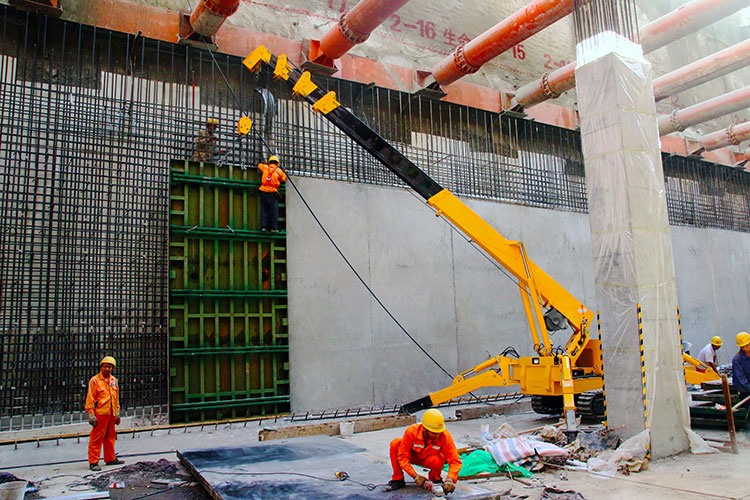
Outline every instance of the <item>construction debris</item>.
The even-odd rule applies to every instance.
[[[586,500],[580,493],[570,490],[566,491],[559,490],[552,488],[547,487],[543,490],[543,494],[540,500]]]

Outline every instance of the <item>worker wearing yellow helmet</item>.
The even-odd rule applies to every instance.
[[[711,340],[699,353],[697,359],[715,371],[717,370],[718,362],[718,357],[717,353],[722,345],[722,339],[718,336],[714,336]]]
[[[89,415],[88,420],[92,428],[88,448],[88,455],[89,469],[93,471],[102,470],[98,464],[102,448],[104,449],[104,460],[107,465],[116,465],[125,463],[116,457],[114,449],[116,437],[115,425],[120,423],[119,387],[117,379],[111,374],[116,366],[116,360],[111,356],[105,356],[100,362],[100,372],[89,380],[85,406],[85,410]]]
[[[454,491],[455,487],[462,464],[452,437],[445,427],[444,417],[438,409],[429,409],[424,414],[419,424],[413,424],[407,428],[402,438],[396,438],[390,444],[390,457],[393,470],[392,478],[388,484],[388,491],[405,487],[405,473],[414,478],[418,487],[424,487],[426,482],[439,483],[442,478],[441,473],[445,464],[449,465],[448,475],[443,485],[444,492],[450,493]],[[414,471],[413,465],[421,466],[430,470],[428,479]]]
[[[744,400],[750,396],[750,335],[746,332],[741,332],[736,335],[736,340],[739,350],[732,359],[732,384],[736,390],[740,393],[740,400]],[[746,401],[741,407],[750,408],[750,401]]]
[[[259,163],[258,167],[261,172],[260,201],[261,214],[260,215],[260,221],[261,231],[265,231],[278,232],[278,206],[281,195],[278,190],[281,183],[286,181],[287,178],[285,170],[280,164],[279,157],[273,153],[268,159],[267,163]]]

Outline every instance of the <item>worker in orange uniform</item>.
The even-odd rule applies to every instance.
[[[445,463],[449,464],[448,476],[443,485],[443,490],[447,493],[453,493],[462,464],[452,437],[445,427],[444,417],[438,409],[429,409],[424,413],[420,424],[413,424],[407,428],[402,438],[397,438],[390,442],[390,457],[393,470],[392,478],[388,484],[388,490],[395,490],[405,486],[404,473],[414,478],[418,487],[423,487],[428,480],[434,483],[440,483],[442,470]],[[421,466],[430,470],[428,478],[415,472],[412,464]]]
[[[120,423],[119,387],[117,379],[111,374],[116,365],[116,360],[110,356],[105,356],[100,363],[100,372],[91,378],[88,384],[88,391],[86,399],[85,408],[89,415],[88,420],[92,427],[88,448],[88,460],[90,470],[97,471],[102,470],[98,464],[102,446],[104,450],[104,458],[106,465],[117,465],[125,463],[116,457],[114,449],[116,437],[115,425]]]
[[[278,232],[278,206],[281,196],[278,190],[281,182],[285,182],[287,178],[284,167],[280,167],[279,157],[275,155],[271,155],[268,160],[268,163],[260,163],[258,167],[262,173],[262,177],[260,189],[261,213],[261,231],[265,231]]]

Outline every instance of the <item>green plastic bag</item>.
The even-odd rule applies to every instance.
[[[525,477],[533,477],[533,474],[524,468],[508,463],[498,466],[490,453],[484,450],[476,450],[467,454],[461,454],[462,467],[459,474],[459,479],[483,473],[487,473],[508,472],[521,474]],[[447,463],[443,468],[447,472],[449,468]]]

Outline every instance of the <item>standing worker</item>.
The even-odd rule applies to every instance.
[[[260,189],[261,215],[261,231],[265,231],[278,232],[278,206],[281,195],[278,191],[281,182],[285,182],[287,178],[284,167],[280,167],[279,157],[275,155],[271,155],[268,160],[268,164],[262,163],[257,164],[262,176]]]
[[[740,401],[750,396],[750,335],[746,332],[739,332],[736,337],[736,343],[740,349],[735,355],[732,360],[732,384],[739,392]],[[750,408],[750,400],[741,406],[745,408]]]
[[[418,487],[423,487],[428,479],[434,483],[441,483],[441,473],[446,462],[449,464],[448,476],[443,486],[443,490],[447,493],[453,493],[462,464],[452,437],[445,428],[444,417],[438,409],[429,409],[424,413],[420,424],[413,424],[407,428],[402,438],[396,438],[390,444],[390,457],[393,470],[392,478],[388,484],[388,490],[395,490],[405,486],[404,473],[414,478]],[[412,464],[421,466],[430,469],[428,478],[415,472]]]
[[[714,336],[709,343],[698,353],[697,359],[701,362],[711,367],[715,371],[717,371],[717,351],[722,347],[722,339],[718,336]]]
[[[119,387],[117,379],[111,374],[116,365],[115,358],[107,356],[100,361],[100,372],[91,378],[88,384],[88,391],[86,399],[85,408],[89,415],[88,420],[92,427],[88,448],[88,455],[89,469],[93,471],[102,470],[98,464],[102,446],[104,450],[104,458],[106,465],[117,465],[125,463],[116,457],[114,449],[116,434],[115,426],[120,423]]]
[[[213,161],[215,153],[217,139],[218,139],[215,133],[218,128],[218,120],[214,118],[208,118],[205,129],[201,129],[196,137],[194,147],[193,160],[202,161]]]

